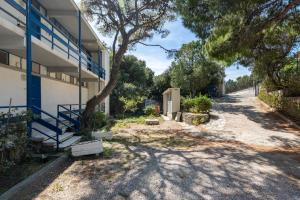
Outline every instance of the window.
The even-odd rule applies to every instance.
[[[56,78],[56,73],[54,72],[50,72],[49,75],[51,78]]]
[[[36,63],[32,62],[32,72],[38,74],[40,74],[40,65]]]
[[[75,84],[75,82],[74,77],[70,77],[70,82],[71,84]]]
[[[70,76],[65,74],[65,81],[68,83],[70,83]]]
[[[47,68],[45,66],[41,65],[40,65],[40,74],[42,75],[46,75],[47,76],[48,75],[47,70]]]
[[[9,57],[9,65],[14,67],[21,68],[21,58],[17,56],[10,54]]]
[[[9,64],[9,54],[6,52],[0,50],[0,63],[7,65]]]
[[[62,80],[62,73],[56,73],[56,79],[61,80]]]

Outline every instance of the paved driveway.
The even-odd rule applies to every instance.
[[[215,139],[228,140],[233,140],[252,145],[261,145],[267,147],[299,147],[300,143],[300,130],[292,126],[277,115],[271,112],[254,96],[254,92],[251,88],[243,91],[231,94],[220,100],[218,100],[214,107],[213,118],[211,122],[203,127],[210,133],[214,133]]]
[[[245,91],[228,96],[217,104],[212,122],[204,126],[195,128],[174,122],[166,121],[162,125],[154,127],[139,125],[133,125],[129,128],[121,129],[115,133],[113,141],[105,144],[112,150],[111,156],[107,158],[88,157],[84,159],[72,161],[56,172],[52,172],[15,199],[76,199],[80,200],[109,199],[155,200],[160,199],[174,200],[189,199],[193,200],[204,199],[212,200],[219,199],[267,199],[290,200],[300,199],[300,168],[299,141],[298,130],[289,126],[273,115],[261,109],[259,105],[249,91]]]

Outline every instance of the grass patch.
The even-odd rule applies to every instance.
[[[111,148],[105,147],[103,147],[103,153],[102,151],[103,158],[107,158],[105,159],[111,158],[113,152]]]
[[[152,118],[159,119],[161,122],[161,118],[160,117],[150,116],[130,116],[122,119],[118,119],[116,120],[114,125],[112,126],[112,130],[115,130],[125,128],[129,128],[129,125],[132,124],[145,124],[146,119]]]
[[[64,190],[63,186],[59,183],[57,183],[53,185],[52,191],[55,192],[60,192]]]

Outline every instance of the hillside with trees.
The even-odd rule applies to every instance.
[[[254,81],[253,76],[244,75],[246,76],[241,76],[234,80],[228,79],[230,80],[226,81],[225,88],[227,94],[230,93],[238,91],[252,87],[253,87]]]

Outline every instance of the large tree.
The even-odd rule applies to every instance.
[[[165,22],[174,18],[172,0],[82,0],[82,6],[85,11],[86,15],[95,21],[99,30],[102,32],[113,36],[111,69],[110,78],[108,83],[103,90],[88,101],[84,113],[83,111],[82,126],[84,127],[88,126],[91,115],[94,111],[96,106],[106,98],[112,91],[116,85],[119,75],[121,61],[128,48],[129,48],[144,40],[152,37],[154,33],[164,36],[169,32],[162,27]]]
[[[249,67],[254,68],[254,72],[258,75],[266,77],[278,88],[285,87],[283,78],[285,69],[294,59],[293,54],[297,49],[299,44],[300,28],[300,0],[206,0],[177,0],[178,11],[183,15],[184,24],[198,35],[202,40],[206,42],[206,47],[210,55],[215,58],[226,61],[228,65],[237,62]]]
[[[176,53],[175,60],[172,64],[171,69],[171,87],[180,87],[182,95],[190,95],[192,96],[199,95],[199,93],[208,93],[208,87],[213,85],[215,86],[221,83],[224,76],[224,71],[222,66],[218,63],[212,60],[207,56],[205,51],[204,51],[202,42],[198,41],[194,41],[187,44],[184,44],[178,52]]]
[[[145,61],[139,60],[135,56],[131,55],[125,55],[122,60],[120,67],[120,78],[118,79],[117,84],[110,97],[111,113],[114,114],[121,114],[124,110],[123,99],[128,100],[132,100],[141,99],[144,97],[148,97],[151,91],[153,84],[153,79],[154,73],[151,69],[147,67]]]
[[[161,74],[154,77],[153,80],[153,86],[151,89],[151,93],[150,97],[155,100],[161,103],[162,105],[163,101],[163,97],[162,93],[167,89],[171,87],[171,83],[170,68],[169,68]]]

